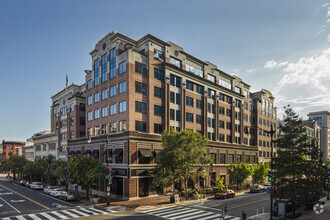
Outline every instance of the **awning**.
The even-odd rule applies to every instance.
[[[83,155],[84,156],[88,156],[86,155],[91,154],[91,150],[86,150]]]
[[[99,150],[93,150],[92,152],[92,156],[98,156],[99,154]]]
[[[155,149],[153,153],[154,153],[154,157],[157,157],[155,156],[159,154],[161,150],[159,149]]]
[[[81,151],[77,151],[76,150],[75,155],[81,155]]]
[[[138,150],[140,155],[143,157],[151,157],[151,151],[146,149],[140,149]]]
[[[114,153],[113,151],[113,156],[116,157],[122,155],[123,151],[123,149],[121,148],[117,149],[115,149]]]
[[[110,149],[106,150],[108,149],[104,150],[103,154],[101,155],[104,157],[108,156],[107,155],[107,151],[109,151],[109,157],[113,156],[112,155],[112,149]]]

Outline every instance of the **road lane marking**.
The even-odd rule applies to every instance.
[[[51,196],[41,193],[38,194],[45,196],[49,198],[52,198],[53,199],[61,202],[72,206],[72,204],[61,200]]]
[[[0,184],[0,186],[18,195],[36,204],[48,210],[50,210],[50,208],[35,201],[17,192],[4,186]]]
[[[46,213],[42,212],[44,213],[38,213],[38,214],[43,216],[50,220],[55,220],[57,219],[51,216]],[[34,218],[34,220],[35,220],[35,219]]]
[[[2,198],[0,196],[0,200],[1,199],[11,207],[19,213],[22,213],[18,210],[13,206]]]

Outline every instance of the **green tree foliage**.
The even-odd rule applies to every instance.
[[[223,191],[225,187],[224,181],[224,177],[220,177],[222,178],[217,178],[215,182],[216,190],[217,188],[220,192],[224,192]]]
[[[250,165],[246,164],[241,162],[242,163],[236,164],[230,163],[230,166],[226,168],[229,174],[230,175],[234,177],[238,186],[242,186],[242,185],[247,178],[253,173]]]
[[[4,159],[1,163],[1,169],[8,172],[12,172],[14,175],[14,181],[16,178],[16,174],[24,174],[24,166],[26,165],[27,161],[25,157],[24,156],[16,155],[12,155],[8,158]]]
[[[57,160],[53,162],[52,167],[52,172],[57,179],[59,181],[64,180],[66,188],[66,192],[68,189],[68,162],[60,160]]]
[[[42,177],[43,173],[43,170],[38,167],[38,164],[36,162],[28,161],[27,162],[24,168],[24,172],[28,177],[29,180],[40,181]]]
[[[318,201],[321,197],[326,186],[326,179],[323,177],[327,176],[327,166],[321,163],[321,153],[318,146],[316,146],[314,141],[310,142],[307,137],[302,121],[298,114],[291,108],[287,107],[285,110],[284,121],[284,125],[280,125],[280,130],[283,136],[276,141],[278,149],[277,153],[277,157],[274,158],[274,169],[273,173],[275,186],[279,186],[279,193],[277,196],[281,199],[287,199],[295,204],[301,205],[312,204]]]
[[[89,157],[84,157],[80,155],[77,156],[73,157],[72,157],[68,163],[68,176],[71,181],[71,182],[75,182],[81,186],[86,192],[87,198],[89,198],[89,193],[88,193],[93,183],[94,183],[99,180],[104,179],[105,174],[106,176],[107,169],[104,165],[97,160]]]
[[[56,183],[56,179],[53,172],[52,167],[53,162],[55,161],[55,157],[51,155],[46,156],[48,157],[44,157],[39,159],[35,162],[37,167],[42,170],[41,179],[42,181],[46,181],[49,184],[53,185]]]
[[[259,163],[257,164],[253,164],[252,167],[252,172],[253,180],[257,183],[261,183],[265,180],[268,175],[269,168],[269,164],[268,163],[262,164],[263,163]]]
[[[173,194],[174,192],[174,183],[181,181],[185,183],[186,199],[188,196],[188,181],[191,177],[193,179],[197,176],[202,175],[202,168],[210,164],[210,158],[206,154],[206,147],[209,141],[204,136],[197,132],[186,130],[180,132],[173,130],[168,131],[164,131],[161,138],[163,150],[155,157],[156,167],[156,173],[153,182],[156,186],[163,187],[167,187],[173,184]]]

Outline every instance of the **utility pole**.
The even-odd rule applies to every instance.
[[[273,136],[276,132],[276,130],[273,130],[273,125],[271,125],[271,127],[270,131],[265,131],[265,132],[270,134],[271,136],[271,170],[270,170],[273,175],[273,153],[274,155],[273,150]],[[271,186],[270,203],[270,220],[273,220],[273,176],[271,179]]]
[[[110,206],[110,200],[111,184],[110,180],[112,177],[112,171],[111,167],[109,170],[109,139],[108,135],[106,136],[107,140],[107,150],[106,148],[107,154],[107,163],[108,177],[107,192],[107,206]]]

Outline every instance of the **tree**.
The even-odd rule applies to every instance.
[[[240,162],[241,163],[237,164],[230,163],[230,166],[228,167],[227,168],[228,173],[236,179],[237,185],[237,186],[241,186],[244,182],[252,173],[252,169],[251,169],[250,165]]]
[[[26,158],[24,156],[16,155],[11,155],[10,157],[6,159],[1,162],[2,166],[2,169],[6,170],[4,171],[8,171],[12,172],[14,176],[14,181],[16,178],[16,174],[23,174],[24,172],[24,167],[27,162]]]
[[[41,170],[42,170],[41,179],[41,181],[45,181],[49,184],[54,185],[55,183],[55,179],[56,179],[53,172],[52,167],[53,162],[55,161],[55,157],[51,155],[46,156],[48,157],[44,157],[39,159],[35,162],[37,167]]]
[[[89,157],[84,157],[80,155],[74,157],[72,157],[68,163],[68,175],[71,182],[75,182],[81,186],[83,190],[85,190],[87,198],[88,200],[89,198],[89,193],[88,193],[93,183],[97,181],[97,180],[104,179],[105,176],[107,172],[107,168],[101,163],[97,160]]]
[[[216,189],[220,190],[221,193],[224,189],[225,187],[224,181],[224,177],[220,177],[222,178],[217,178],[215,182]]]
[[[202,175],[203,169],[200,169],[210,164],[210,160],[209,156],[206,156],[206,147],[209,141],[205,137],[198,132],[196,132],[189,130],[185,130],[180,132],[173,130],[163,132],[161,139],[163,148],[155,158],[156,166],[156,173],[154,177],[153,183],[160,187],[167,187],[173,184],[173,195],[174,193],[174,183],[181,181],[185,183],[185,192],[186,200],[188,197],[188,180],[191,178]]]
[[[61,181],[63,179],[65,182],[66,192],[68,189],[68,163],[65,161],[59,160],[57,160],[53,162],[52,167],[52,172],[53,172],[55,177],[56,177],[58,181]]]
[[[326,176],[327,168],[321,161],[321,154],[318,146],[315,145],[315,142],[310,142],[307,136],[301,119],[297,113],[296,114],[292,108],[289,107],[285,108],[284,124],[280,126],[280,130],[283,135],[276,142],[278,148],[277,155],[274,159],[274,169],[273,173],[274,181],[274,185],[279,188],[279,194],[275,195],[281,199],[286,199],[293,203],[293,204],[302,205],[312,204],[318,201],[323,194],[323,191],[326,187],[326,181],[324,177]]]
[[[269,165],[268,163],[262,164],[263,163],[252,164],[252,174],[253,180],[257,183],[263,182],[266,178],[268,174],[269,169]]]

